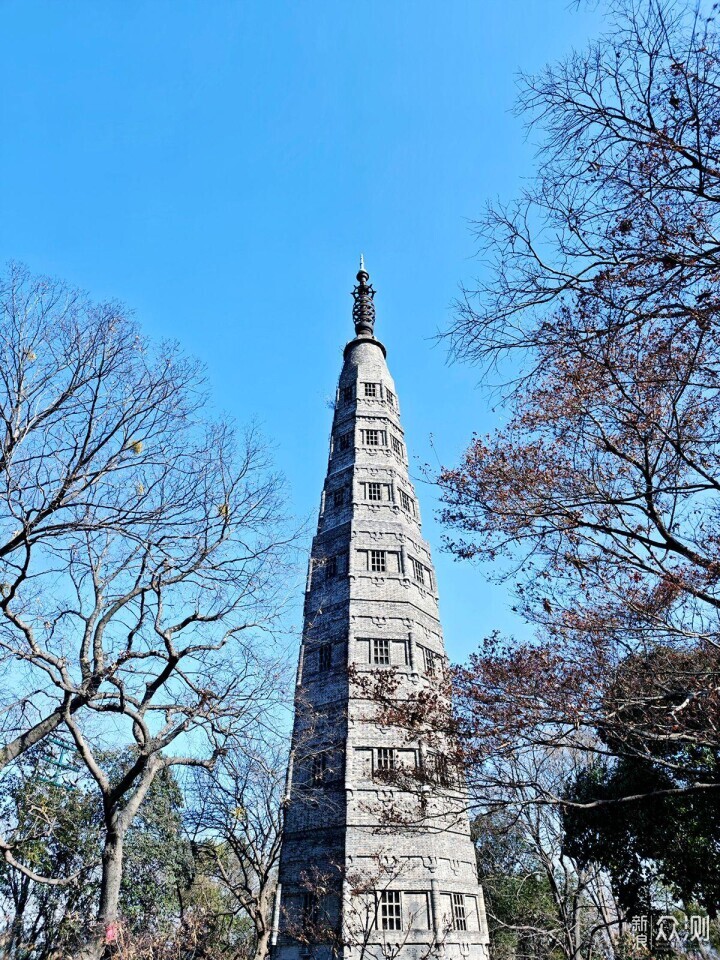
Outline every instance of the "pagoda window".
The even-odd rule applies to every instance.
[[[327,772],[327,755],[323,753],[312,758],[311,775],[311,782],[313,786],[321,786],[325,779]]]
[[[329,643],[324,643],[319,648],[319,657],[318,666],[320,671],[326,671],[330,669],[332,664],[332,645]]]
[[[377,665],[389,665],[391,661],[390,654],[390,641],[387,639],[373,639],[373,663]]]
[[[453,784],[453,779],[450,762],[445,754],[438,752],[426,753],[426,759],[427,771],[434,781],[441,786],[448,787]]]
[[[426,577],[425,578],[426,571],[424,566],[414,558],[411,558],[414,579],[419,583],[424,584]]]
[[[465,899],[463,893],[452,893],[452,913],[453,929],[458,930],[467,930],[467,921],[465,907]]]
[[[371,501],[382,501],[382,486],[380,482],[372,481],[367,483],[367,499]]]
[[[433,676],[436,674],[437,664],[437,657],[435,653],[427,648],[422,647],[423,658],[425,671],[428,675]]]
[[[317,893],[313,892],[305,892],[303,895],[301,913],[301,922],[303,928],[313,927],[318,923],[319,917],[319,899]]]
[[[381,747],[377,749],[377,756],[376,769],[379,771],[392,771],[396,769],[396,750],[392,747]]]
[[[379,901],[380,927],[384,930],[402,930],[402,909],[401,892],[393,890],[385,890],[380,893]]]
[[[364,431],[365,439],[365,444],[368,446],[384,446],[385,444],[384,432],[382,430],[375,428],[369,428]]]

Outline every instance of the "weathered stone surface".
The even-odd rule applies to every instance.
[[[420,792],[383,773],[382,764],[393,763],[396,771],[425,769],[431,761],[426,745],[409,740],[401,731],[377,722],[377,707],[360,694],[351,676],[389,671],[397,682],[413,685],[437,683],[437,667],[445,661],[435,576],[429,547],[422,537],[417,496],[411,484],[396,389],[386,364],[385,349],[364,324],[347,347],[337,392],[327,475],[323,491],[317,533],[312,545],[305,604],[305,626],[299,661],[294,731],[273,940],[273,960],[293,960],[306,956],[419,960],[435,955],[466,960],[483,960],[487,955],[487,928],[462,789],[426,788],[418,818]],[[388,810],[409,812],[410,824],[388,824]]]

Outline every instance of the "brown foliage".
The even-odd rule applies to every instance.
[[[520,613],[538,628],[537,643],[501,645],[494,639],[457,676],[460,711],[471,742],[485,754],[521,743],[560,743],[574,731],[576,744],[593,729],[618,751],[663,753],[671,769],[684,770],[688,786],[699,786],[693,762],[684,763],[677,750],[700,745],[717,750],[720,582],[720,330],[720,41],[714,21],[701,19],[681,3],[646,0],[642,4],[613,2],[611,33],[586,51],[525,80],[522,108],[545,134],[535,185],[510,206],[491,210],[479,228],[493,266],[488,279],[466,294],[451,334],[456,355],[495,370],[510,370],[507,425],[488,437],[474,437],[459,467],[442,470],[443,521],[458,534],[448,544],[457,557],[511,562]]]

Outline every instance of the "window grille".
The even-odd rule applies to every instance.
[[[380,925],[382,930],[402,930],[402,912],[401,895],[400,891],[387,890],[380,893]]]
[[[423,655],[425,671],[428,675],[434,676],[436,672],[436,654],[432,651],[426,648],[423,648]]]
[[[334,491],[333,496],[333,503],[335,508],[339,508],[343,506],[345,497],[345,491],[343,487]]]
[[[386,388],[385,391],[385,396],[388,402],[391,406],[395,406],[395,396],[393,392]]]
[[[452,780],[449,761],[446,755],[441,753],[432,753],[429,758],[429,768],[432,775],[436,782],[442,786],[447,787],[451,785]]]
[[[325,671],[331,669],[332,655],[332,645],[329,643],[325,643],[320,646],[319,651],[319,671]]]
[[[347,451],[350,447],[351,433],[344,433],[339,438],[339,447],[340,451]]]
[[[303,894],[302,909],[302,914],[301,918],[303,927],[311,927],[317,924],[319,917],[319,901],[316,893],[308,892]]]
[[[326,579],[332,579],[336,577],[338,572],[337,565],[337,557],[334,556],[326,558],[325,569]]]
[[[377,383],[364,383],[365,392],[365,396],[369,398],[373,398],[377,397]]]
[[[382,490],[380,482],[372,482],[368,482],[367,487],[367,498],[371,501],[382,501]]]
[[[386,551],[382,550],[370,550],[369,564],[371,572],[382,573],[386,572]]]
[[[409,495],[405,491],[401,489],[400,494],[401,505],[404,510],[410,513],[411,512],[411,501]]]
[[[348,386],[343,388],[342,393],[342,399],[344,403],[352,402],[353,396],[353,390],[352,386]]]
[[[467,923],[465,909],[465,899],[463,894],[459,893],[452,893],[452,910],[453,928],[456,930],[467,930]]]
[[[312,785],[315,786],[321,785],[325,779],[327,768],[327,759],[325,754],[320,754],[312,758],[312,762],[311,777]]]
[[[390,641],[387,639],[373,639],[373,662],[378,665],[390,665]]]
[[[380,442],[381,432],[377,429],[372,428],[365,430],[365,439],[366,445],[371,446],[379,446]]]
[[[425,568],[420,562],[413,558],[411,558],[413,569],[414,577],[417,582],[424,584],[425,582]]]
[[[396,769],[396,753],[395,748],[382,747],[377,749],[377,769],[381,771],[391,771]]]
[[[403,455],[403,446],[399,439],[392,435],[392,447],[393,451],[397,456],[402,457]]]

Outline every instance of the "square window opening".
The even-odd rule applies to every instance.
[[[332,664],[332,645],[329,643],[325,643],[320,646],[319,651],[319,671],[326,671],[330,669]]]
[[[390,665],[390,641],[387,639],[373,639],[373,662],[377,665]]]
[[[428,675],[434,676],[436,674],[437,662],[437,658],[435,653],[427,648],[423,648],[423,655],[425,671]]]
[[[382,930],[402,930],[402,910],[401,895],[400,891],[386,890],[381,892],[380,897],[380,925]]]
[[[313,926],[317,924],[319,917],[319,899],[316,893],[312,892],[305,892],[303,895],[301,915],[302,923],[303,927]]]
[[[467,930],[467,922],[465,910],[465,899],[463,894],[459,893],[452,893],[452,910],[453,928],[456,930]]]
[[[367,484],[367,498],[371,501],[382,501],[382,488],[380,482],[372,481]]]
[[[450,765],[446,755],[439,753],[433,753],[428,757],[429,773],[438,785],[448,787],[452,784],[452,779]]]
[[[396,752],[395,748],[389,747],[380,747],[377,751],[377,769],[380,771],[392,771],[396,769]]]
[[[324,782],[327,772],[327,758],[325,754],[320,754],[312,758],[311,781],[313,786],[319,786]]]

